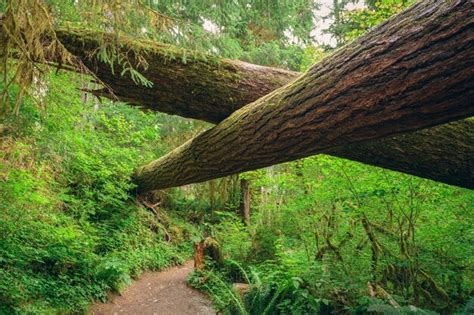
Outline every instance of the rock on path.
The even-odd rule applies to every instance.
[[[212,308],[210,300],[202,293],[189,287],[186,282],[186,278],[193,268],[193,262],[189,261],[183,265],[171,268],[161,272],[148,272],[143,274],[138,281],[133,282],[129,287],[125,289],[121,295],[117,296],[107,303],[98,303],[93,305],[90,312],[91,315],[127,315],[131,314],[144,315],[206,315],[217,314]]]

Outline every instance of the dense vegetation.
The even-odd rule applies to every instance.
[[[245,227],[238,217],[224,212],[216,214],[212,234],[223,246],[224,256],[228,258],[223,267],[211,266],[209,270],[194,276],[192,283],[209,291],[219,307],[252,314],[283,312],[310,313],[334,311],[341,312],[361,312],[390,309],[389,300],[382,293],[375,298],[367,298],[368,283],[379,283],[401,305],[412,305],[448,314],[467,301],[472,291],[472,246],[469,235],[472,231],[472,205],[474,201],[472,192],[352,162],[324,156],[320,156],[245,175],[252,183],[252,210],[251,224]],[[232,282],[251,283],[250,291],[242,300],[227,287]]]
[[[223,261],[206,260],[206,269],[191,274],[190,284],[209,293],[217,309],[229,314],[432,313],[471,312],[474,290],[473,266],[474,192],[342,159],[321,155],[221,179],[160,192],[157,196],[135,196],[131,175],[135,168],[165,153],[206,128],[208,124],[141,110],[121,103],[98,99],[79,90],[95,85],[84,75],[42,67],[40,71],[28,72],[28,60],[8,61],[0,88],[5,101],[0,126],[0,314],[42,314],[83,312],[95,300],[106,301],[109,292],[120,291],[145,270],[159,270],[190,258],[193,244],[205,237],[214,238],[222,249]],[[337,48],[312,43],[310,32],[314,27],[313,12],[319,2],[302,1],[216,1],[211,3],[164,1],[143,1],[155,12],[149,15],[139,2],[99,1],[90,6],[60,1],[46,1],[54,25],[72,24],[95,29],[106,28],[138,37],[146,37],[230,58],[302,71]],[[335,37],[339,47],[412,3],[404,0],[366,1],[366,7],[356,10],[346,9],[352,1],[334,1],[330,16],[334,20],[327,31]],[[241,180],[249,182],[250,222],[242,220]],[[31,82],[22,85],[21,76],[10,81],[18,67],[31,74]],[[243,296],[232,287],[234,283],[250,284]],[[0,3],[0,13],[10,5],[21,5],[24,0]],[[39,9],[42,1],[33,1]],[[150,199],[160,202],[150,206]],[[17,97],[27,90],[28,96]]]
[[[145,269],[160,269],[173,264],[183,262],[190,254],[196,229],[171,213],[160,214],[160,218],[129,195],[131,170],[143,161],[162,152],[165,148],[162,137],[165,133],[160,128],[163,121],[160,116],[147,114],[123,104],[101,103],[80,94],[75,87],[81,82],[77,76],[64,73],[60,75],[51,74],[47,79],[49,90],[44,100],[48,105],[47,112],[41,112],[25,98],[20,116],[7,116],[2,125],[0,201],[0,310],[0,314],[70,312],[86,309],[93,299],[106,300],[107,292],[120,290]]]

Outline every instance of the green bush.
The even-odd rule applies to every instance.
[[[28,98],[24,99],[19,116],[7,116],[4,121],[7,133],[2,140],[0,165],[0,314],[45,314],[79,312],[87,309],[93,300],[105,300],[109,291],[120,291],[144,270],[159,270],[171,265],[181,263],[191,252],[191,236],[195,233],[192,226],[172,214],[166,228],[159,223],[153,213],[136,203],[130,193],[134,188],[130,181],[130,176],[136,166],[162,153],[165,147],[160,137],[160,116],[145,113],[125,105],[105,102],[98,106],[89,101],[84,103],[75,87],[79,83],[76,75],[64,74],[48,76],[49,91],[43,100],[48,106],[47,112],[40,112]],[[165,228],[174,231],[172,243],[165,241]]]

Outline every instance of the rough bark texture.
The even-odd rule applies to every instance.
[[[154,83],[152,88],[136,85],[128,75],[117,76],[122,70],[118,65],[112,73],[110,66],[88,57],[89,52],[95,49],[111,35],[102,33],[98,36],[93,33],[69,31],[63,31],[58,33],[65,45],[93,70],[100,79],[106,82],[120,100],[139,105],[149,109],[217,123],[227,117],[237,109],[296,78],[299,73],[249,64],[244,62],[228,60],[216,60],[211,57],[191,53],[172,46],[162,45],[152,42],[130,41],[119,39],[125,49],[145,47],[139,51],[144,52],[149,62],[149,68],[142,73]],[[353,160],[451,184],[470,188],[474,188],[474,166],[471,158],[474,154],[473,136],[474,120],[453,123],[445,127],[440,127],[366,144],[353,144],[347,147],[331,150],[328,154]],[[108,97],[112,96],[104,90],[98,94]],[[182,58],[188,55],[187,62]]]
[[[111,88],[118,99],[153,110],[199,119],[217,124],[238,109],[295,79],[299,73],[249,64],[244,62],[220,59],[149,41],[138,41],[102,32],[93,32],[81,30],[60,30],[58,35],[65,47],[77,56],[84,63],[94,71],[97,76]],[[369,144],[353,144],[347,147],[331,150],[328,154],[399,171],[459,186],[474,188],[474,172],[471,158],[474,154],[473,136],[474,121],[466,122],[453,124],[446,128],[438,128],[425,132],[417,132]],[[149,63],[148,69],[141,72],[155,84],[150,88],[138,85],[127,75],[120,75],[123,69],[117,64],[112,72],[111,66],[90,55],[105,43],[120,43],[122,52],[128,51],[129,58],[133,61],[135,50],[144,55]],[[93,93],[113,98],[105,89]]]
[[[214,123],[220,122],[240,107],[250,103],[280,87],[296,77],[299,73],[280,69],[256,65],[240,61],[223,59],[151,41],[133,40],[126,37],[117,38],[114,34],[76,30],[57,31],[58,37],[66,48],[80,59],[96,76],[110,87],[114,95],[110,94],[107,89],[95,91],[96,95],[114,98],[153,110]],[[153,83],[152,88],[136,84],[128,73],[122,76],[123,67],[116,63],[112,70],[110,65],[100,61],[95,57],[91,58],[91,53],[108,42],[115,42],[122,46],[120,50],[127,53],[128,58],[134,65],[137,61],[136,53],[145,58],[148,64],[148,69],[138,69],[145,77]]]
[[[474,115],[472,100],[474,96],[474,56],[473,7],[471,1],[437,1],[431,0],[418,3],[318,64],[292,83],[237,111],[218,125],[191,140],[160,159],[140,168],[134,176],[140,192],[198,182],[296,159],[355,143],[394,135],[440,124]]]
[[[194,269],[198,271],[203,271],[205,266],[205,264],[204,259],[205,261],[204,252],[204,247],[205,249],[204,242],[202,241],[198,242],[197,241],[194,245]]]
[[[368,164],[381,166],[385,168],[439,181],[457,186],[474,189],[474,118],[458,121],[409,133],[368,142],[354,144],[329,151],[324,153]]]

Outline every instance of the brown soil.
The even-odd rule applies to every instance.
[[[210,300],[204,294],[189,287],[186,282],[186,278],[193,268],[193,262],[189,261],[183,265],[171,268],[161,272],[148,272],[143,274],[138,281],[135,282],[122,292],[122,294],[113,298],[107,303],[98,303],[92,306],[90,314],[95,315],[118,315],[122,314],[157,315],[177,315],[196,314],[205,315],[216,314],[216,311],[212,309]]]

